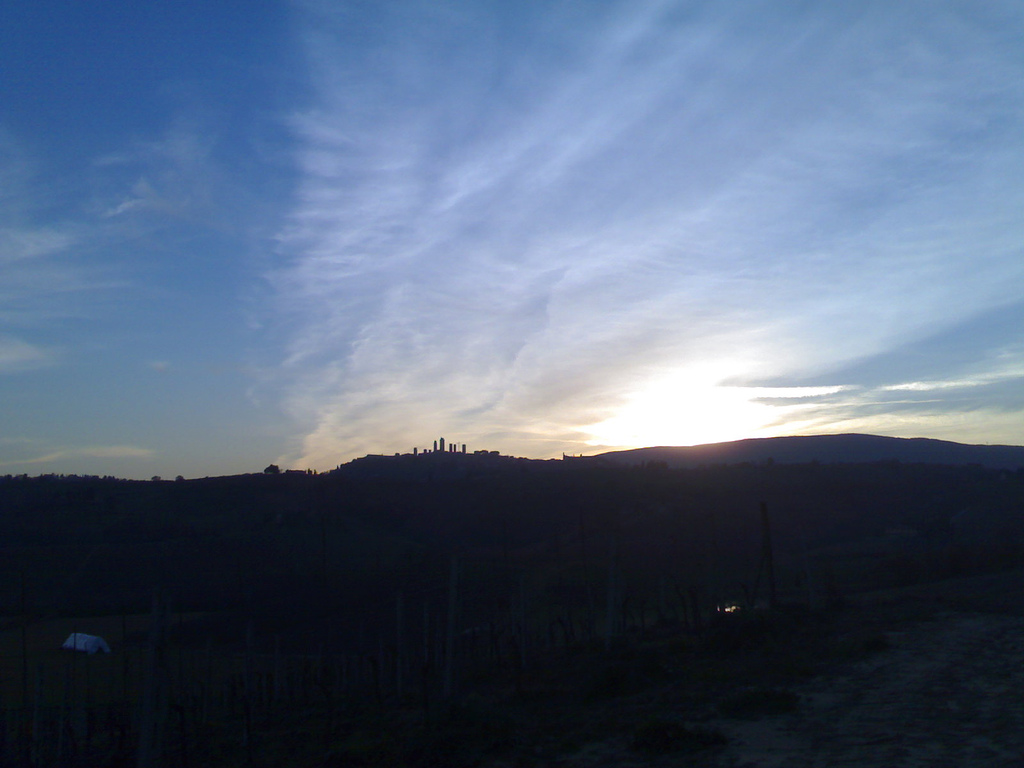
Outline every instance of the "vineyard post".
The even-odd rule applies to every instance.
[[[454,691],[455,679],[455,639],[457,616],[459,605],[458,583],[459,579],[459,562],[457,557],[453,556],[451,562],[451,568],[449,586],[449,599],[445,655],[445,663],[443,689],[443,696],[447,699],[451,697]]]
[[[395,667],[395,682],[396,694],[399,701],[402,699],[403,687],[402,671],[403,659],[403,594],[399,592],[396,598],[396,614]]]

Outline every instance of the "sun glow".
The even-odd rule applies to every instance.
[[[721,365],[684,369],[650,382],[631,394],[616,414],[603,421],[583,427],[591,436],[588,444],[619,447],[638,447],[664,445],[695,445],[792,433],[792,421],[798,420],[802,406],[796,399],[834,394],[844,387],[805,387],[781,388],[728,386],[721,383],[734,376],[734,371],[726,372]],[[792,404],[769,404],[764,399],[795,399]]]

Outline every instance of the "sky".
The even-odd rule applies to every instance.
[[[326,471],[357,456],[430,448],[436,439],[533,458],[782,435],[856,432],[998,444],[1024,444],[1024,7],[1018,2],[854,2],[631,0],[307,0],[251,4],[233,0],[152,4],[46,0],[6,4],[0,14],[0,474],[91,474],[135,478],[212,476],[261,471],[267,465]]]

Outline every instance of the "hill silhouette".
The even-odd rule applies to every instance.
[[[806,680],[884,651],[905,611],[945,610],[955,605],[1024,612],[1024,448],[853,435],[748,440],[687,448],[651,448],[557,461],[447,451],[363,457],[324,474],[290,470],[173,481],[43,475],[0,477],[0,663],[0,765],[139,765],[134,746],[162,727],[164,765],[295,765],[638,765],[723,747],[732,725],[708,725],[728,714],[787,713],[795,706],[806,708],[807,733],[827,727],[797,694]],[[105,636],[114,653],[82,660],[61,654],[59,646],[71,631]],[[574,761],[595,743],[612,756],[598,764]],[[1004,634],[982,632],[971,622],[965,630],[972,646]],[[924,644],[943,665],[942,642]],[[149,672],[160,658],[167,667],[162,675]],[[683,729],[675,717],[705,726]]]
[[[622,466],[633,466],[654,462],[663,462],[672,468],[690,468],[719,464],[762,463],[769,461],[788,464],[816,462],[828,464],[845,463],[870,463],[883,461],[943,465],[978,465],[992,469],[1016,469],[1024,466],[1024,446],[990,445],[972,445],[927,438],[901,438],[861,434],[841,434],[837,435],[799,436],[748,439],[730,442],[680,447],[652,447],[604,453],[584,459]]]

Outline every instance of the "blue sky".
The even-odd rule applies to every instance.
[[[1017,444],[1024,440],[1024,7],[1015,2],[587,2],[428,1],[249,3],[225,0],[146,7],[114,1],[19,3],[0,18],[0,473],[189,477],[259,471],[269,463],[324,470],[357,456],[430,446],[436,437],[535,458],[645,445],[692,444],[759,436],[851,432]]]

